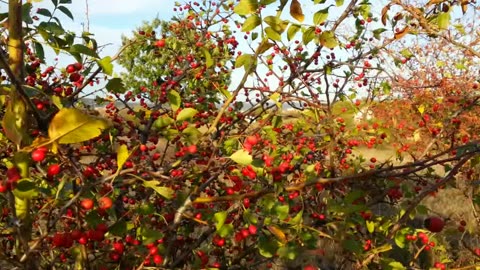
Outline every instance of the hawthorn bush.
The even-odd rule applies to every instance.
[[[177,4],[173,20],[147,22],[127,38],[117,55],[101,57],[93,33],[76,34],[63,28],[62,21],[73,17],[68,0],[52,0],[51,9],[37,8],[33,3],[10,0],[3,18],[0,55],[2,116],[0,203],[2,207],[0,249],[1,268],[46,269],[374,269],[419,269],[474,266],[480,256],[478,206],[479,145],[477,140],[477,87],[478,34],[473,31],[476,1],[431,1],[424,3],[395,0],[381,4],[367,1],[208,0]],[[44,56],[51,52],[71,55],[66,66]],[[455,204],[470,209],[454,214],[442,211]],[[116,77],[112,74],[115,60],[128,71]],[[86,104],[84,97],[99,93],[95,100],[97,109]],[[374,117],[353,118],[366,107]]]

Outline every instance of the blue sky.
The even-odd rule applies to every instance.
[[[175,1],[171,0],[77,0],[72,0],[73,3],[68,6],[75,18],[73,22],[68,22],[68,17],[63,21],[66,28],[77,32],[83,29],[82,24],[86,24],[86,1],[88,1],[89,9],[89,22],[90,32],[94,33],[97,40],[98,44],[110,44],[104,53],[107,55],[115,54],[121,43],[120,39],[122,34],[129,35],[137,27],[141,25],[143,21],[147,21],[157,17],[167,20],[171,18],[174,14],[173,10]],[[53,7],[50,0],[43,0],[42,5],[47,5]]]

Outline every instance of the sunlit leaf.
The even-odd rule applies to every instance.
[[[242,31],[245,32],[251,31],[261,24],[261,20],[259,16],[256,14],[254,14],[252,15],[246,19],[242,27]]]
[[[324,22],[325,22],[328,17],[328,8],[326,8],[321,10],[320,10],[315,13],[313,18],[313,22],[315,25],[319,25]]]
[[[266,29],[265,27],[265,32],[268,38],[270,38],[272,40],[277,41],[281,41],[281,35],[272,28],[271,27],[267,27]]]
[[[437,23],[439,28],[442,29],[447,29],[450,23],[450,21],[451,17],[449,12],[442,12],[438,15],[437,19]]]
[[[253,160],[252,156],[246,150],[240,149],[231,155],[230,158],[237,163],[243,165],[250,165]]]
[[[26,108],[24,102],[20,99],[16,99],[9,102],[5,111],[5,114],[2,121],[2,126],[6,136],[9,139],[17,145],[21,145],[27,137],[27,134],[25,129],[26,125]]]
[[[302,40],[304,45],[308,45],[308,43],[309,43],[314,39],[316,34],[315,33],[316,28],[312,26],[308,28],[304,31],[304,32],[302,36]]]
[[[258,8],[258,0],[240,0],[240,1],[236,7],[235,5],[234,11],[236,14],[241,15],[248,15],[254,13]]]
[[[287,31],[287,38],[289,41],[293,39],[293,38],[296,34],[301,28],[301,26],[296,24],[292,24],[292,26],[291,24]]]
[[[177,91],[173,90],[170,90],[168,94],[167,93],[167,97],[169,101],[171,107],[174,112],[176,112],[179,108],[181,104],[181,99],[180,95]]]
[[[103,72],[108,75],[112,75],[113,71],[113,67],[112,60],[110,56],[107,56],[99,60],[97,60],[98,65],[102,68]]]
[[[56,114],[50,123],[48,130],[48,134],[51,142],[56,142],[60,144],[78,143],[89,140],[98,136],[102,133],[102,131],[109,127],[110,125],[106,120],[85,114],[83,111],[72,108],[63,108]]]
[[[226,211],[221,211],[223,212],[218,212],[214,214],[214,219],[217,232],[224,224],[228,214]]]
[[[372,221],[367,220],[366,222],[366,226],[369,233],[373,233],[375,229],[375,223],[376,222]]]
[[[130,155],[127,147],[125,144],[123,144],[119,146],[117,150],[117,167],[118,167],[117,171],[120,171],[125,163],[128,159]]]
[[[207,49],[203,49],[203,53],[205,57],[205,63],[207,68],[210,68],[214,63],[213,59],[210,53]]]
[[[198,112],[196,109],[192,108],[185,108],[180,111],[176,118],[177,122],[180,122],[188,120],[194,117]]]
[[[324,31],[326,32],[322,32],[319,37],[320,44],[326,47],[331,49],[336,47],[337,45],[338,47],[338,43],[334,34],[332,31]]]
[[[168,187],[157,186],[161,183],[160,182],[155,180],[150,180],[152,181],[144,181],[143,184],[146,187],[151,188],[160,195],[168,199],[170,199],[172,198],[174,194],[174,190]]]

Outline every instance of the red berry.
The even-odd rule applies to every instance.
[[[114,242],[113,244],[113,248],[117,253],[122,254],[124,251],[125,246],[124,245],[122,242]]]
[[[153,262],[158,265],[162,264],[163,262],[163,257],[161,255],[155,254],[153,257]]]
[[[76,71],[80,71],[83,67],[82,63],[78,63],[78,62],[74,64],[73,65],[76,70]]]
[[[94,205],[94,201],[93,200],[89,198],[87,198],[83,199],[80,203],[81,207],[86,210],[90,210],[92,209]]]
[[[157,40],[155,44],[155,46],[161,48],[165,47],[166,42],[165,41],[164,39],[160,39],[162,40]]]
[[[145,144],[141,144],[143,145],[140,145],[140,149],[143,153],[144,152],[148,150],[148,148]]]
[[[245,143],[253,146],[257,144],[258,142],[258,138],[255,136],[248,136],[246,139]]]
[[[373,163],[375,163],[377,161],[375,157],[373,157],[369,160]]]
[[[159,250],[157,246],[154,246],[150,248],[149,251],[150,255],[154,255],[158,253]]]
[[[424,221],[424,225],[429,231],[434,232],[441,232],[443,229],[445,224],[443,220],[444,219],[442,219],[438,217],[429,217]]]
[[[71,64],[66,67],[66,72],[70,74],[76,71],[77,70],[73,64]]]
[[[112,207],[113,203],[111,198],[107,197],[103,197],[98,200],[99,208],[105,210],[106,210]]]
[[[8,187],[7,185],[2,182],[4,181],[0,181],[0,193],[4,193],[8,191]]]
[[[195,154],[197,151],[197,146],[195,145],[190,145],[189,147],[188,145],[187,151],[191,154]]]
[[[59,164],[52,164],[48,167],[47,171],[47,175],[51,177],[52,176],[59,174],[61,169]]]
[[[46,155],[46,151],[42,149],[37,149],[33,151],[31,155],[33,161],[37,162],[41,162],[45,159]]]

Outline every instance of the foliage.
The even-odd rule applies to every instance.
[[[430,1],[424,5],[394,0],[380,6],[370,1],[271,0],[203,1],[177,5],[172,20],[146,22],[123,40],[123,46],[117,55],[100,58],[93,33],[76,34],[63,28],[62,21],[73,17],[66,0],[52,0],[51,9],[35,9],[35,3],[10,0],[2,28],[0,59],[2,76],[0,95],[2,124],[0,178],[0,246],[0,261],[25,269],[139,269],[158,266],[167,269],[218,269],[311,268],[386,269],[468,267],[478,262],[478,174],[478,94],[476,78],[479,53],[477,33],[464,29],[477,4],[473,1]],[[442,194],[466,194],[464,201],[474,215],[441,212]],[[95,100],[105,108],[96,111],[83,104],[82,96],[91,94],[94,84],[103,91]],[[69,54],[73,62],[63,67],[45,57],[45,50]],[[114,60],[128,71],[113,77]],[[366,110],[365,116],[353,118]]]

